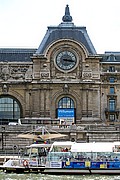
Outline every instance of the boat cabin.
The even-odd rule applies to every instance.
[[[54,142],[51,146],[50,151],[49,151],[47,159],[50,161],[68,161],[66,160],[73,161],[112,161],[119,159],[120,161],[120,142],[103,142],[83,143],[69,142],[69,141],[67,142]],[[116,158],[117,156],[117,159]]]
[[[120,142],[96,142],[98,143],[92,142],[94,143],[79,143],[73,144],[72,148],[71,146],[71,151],[76,160],[82,160],[87,161],[85,160],[94,161],[113,161],[118,159],[120,160]],[[117,159],[116,158],[117,156]]]
[[[48,153],[50,149],[51,145],[52,144],[31,144],[31,145],[26,147],[26,153],[23,155],[30,157],[28,158],[37,157],[47,156]]]
[[[52,145],[48,154],[48,158],[47,156],[48,161],[56,161],[63,160],[69,157],[71,153],[71,149],[72,145],[76,142],[66,141],[62,141],[64,142],[54,142]]]

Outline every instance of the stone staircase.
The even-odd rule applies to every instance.
[[[63,133],[69,135],[63,139],[66,140],[70,140],[72,134],[77,137],[75,138],[77,142],[87,142],[85,141],[94,142],[107,142],[120,141],[120,126],[112,125],[107,125],[100,123],[97,123],[93,124],[79,124],[73,127],[69,127],[51,126],[53,125],[45,126],[48,128],[59,133]],[[17,135],[23,133],[32,131],[36,128],[35,124],[34,126],[29,124],[30,125],[13,126],[9,126],[7,125],[3,127],[4,126],[0,126],[0,153],[4,152],[8,153],[12,153],[13,151],[17,153],[18,149],[21,149],[28,145],[32,144],[33,142],[34,141],[30,139],[18,138]],[[82,133],[83,137],[81,135]]]
[[[95,125],[91,125],[87,126],[89,125],[85,126],[88,128],[86,128],[87,130],[87,134],[89,137],[89,142],[107,142],[120,141],[120,127],[113,125],[109,125],[109,126],[101,124],[97,124]]]
[[[19,134],[27,132],[33,131],[34,127],[30,125],[28,127],[27,125],[23,126],[11,126],[5,125],[7,126],[0,126],[0,149],[4,151],[8,151],[6,150],[12,151],[17,149],[17,150],[25,147],[26,146],[31,144],[32,142],[33,144],[33,140],[29,139],[19,138],[17,137],[18,135]]]
[[[25,146],[29,145],[33,143],[33,140],[27,139],[22,138],[22,139],[17,137],[17,134],[13,133],[11,133],[5,137],[4,138],[4,149],[9,149],[7,148],[11,149],[15,148],[15,147],[20,149],[25,147]]]
[[[89,133],[89,142],[111,142],[120,141],[120,138],[118,134],[112,134],[111,136],[111,133],[101,133],[97,134],[99,133],[94,134],[96,133],[92,134],[94,133]]]

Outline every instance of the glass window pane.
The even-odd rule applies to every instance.
[[[114,83],[115,82],[115,78],[114,77],[110,77],[109,80],[110,83]]]
[[[7,97],[3,97],[1,98],[0,99],[0,118],[3,119],[13,119],[17,118],[16,119],[20,118],[20,108],[18,102],[17,104],[17,100],[16,102],[13,98]]]
[[[74,108],[74,102],[71,98],[67,97],[64,97],[61,99],[60,100],[58,103],[58,108]]]
[[[115,119],[115,115],[114,114],[110,114],[109,118],[110,118],[111,121],[114,121]]]
[[[115,67],[114,66],[110,66],[109,68],[109,72],[115,72]]]
[[[109,108],[111,111],[115,111],[115,100],[114,99],[110,99],[109,102]]]
[[[110,94],[114,94],[115,92],[115,91],[114,87],[110,87]]]

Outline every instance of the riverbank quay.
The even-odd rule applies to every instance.
[[[119,141],[120,139],[120,126],[112,125],[108,125],[101,123],[97,124],[80,124],[71,126],[53,125],[39,125],[26,124],[14,126],[14,125],[8,126],[10,125],[4,125],[6,126],[1,125],[0,128],[0,155],[18,155],[18,152],[25,148],[28,145],[32,144],[35,141],[32,139],[18,138],[18,135],[22,133],[30,132],[35,133],[35,130],[36,128],[40,127],[44,127],[49,131],[55,131],[58,133],[63,133],[67,135],[66,137],[63,137],[59,140],[70,140],[78,142],[112,142]],[[54,142],[54,139],[50,141]],[[38,132],[37,132],[36,133],[40,133]]]

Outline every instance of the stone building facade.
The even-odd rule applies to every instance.
[[[85,27],[76,27],[72,21],[72,16],[70,15],[69,6],[67,5],[65,9],[65,15],[63,16],[62,21],[58,26],[52,26],[48,27],[47,31],[38,49],[11,49],[1,48],[0,51],[0,121],[2,122],[15,120],[20,118],[27,119],[49,119],[54,120],[59,119],[64,121],[69,124],[75,123],[76,124],[90,122],[88,123],[101,122],[112,122],[119,121],[120,95],[120,52],[107,52],[104,54],[97,54]]]

